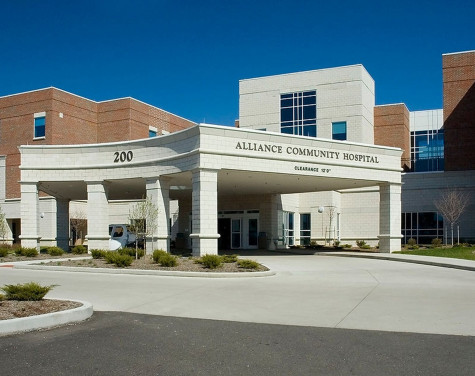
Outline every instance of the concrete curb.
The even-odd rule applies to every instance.
[[[16,333],[48,328],[71,323],[83,321],[92,316],[93,312],[93,307],[91,303],[83,301],[73,300],[69,300],[75,302],[82,303],[82,306],[67,310],[38,315],[27,317],[4,320],[0,320],[0,336]]]
[[[16,269],[46,270],[55,271],[78,272],[92,273],[115,274],[143,275],[160,276],[183,277],[216,278],[239,278],[262,277],[274,276],[277,273],[274,271],[252,272],[235,272],[231,273],[213,272],[194,272],[174,271],[152,270],[130,269],[113,269],[81,267],[55,266],[48,266],[31,264],[27,265],[17,265],[12,266]]]
[[[469,265],[463,265],[455,263],[449,263],[442,261],[438,261],[436,257],[431,257],[435,260],[426,260],[406,257],[402,258],[397,257],[385,256],[378,254],[359,254],[342,253],[326,252],[322,252],[317,255],[331,256],[342,257],[350,257],[372,259],[401,262],[417,264],[449,268],[470,271],[475,271],[475,261],[473,266]]]

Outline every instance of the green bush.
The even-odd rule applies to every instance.
[[[350,244],[344,244],[343,243],[342,248],[347,249],[348,248],[352,248],[352,245]]]
[[[260,265],[256,261],[248,259],[241,259],[243,260],[238,260],[237,263],[238,267],[248,269],[258,269]]]
[[[337,248],[340,246],[340,241],[339,240],[335,240],[333,243],[333,245],[336,249]]]
[[[417,243],[415,239],[414,238],[410,238],[409,240],[408,238],[407,245],[411,247],[412,247],[416,245],[417,245]]]
[[[15,250],[15,254],[18,256],[34,257],[38,256],[38,250],[37,252],[36,248],[26,248],[20,247]]]
[[[47,253],[51,256],[60,256],[64,254],[64,250],[59,247],[50,247],[47,249]]]
[[[173,267],[177,265],[178,263],[177,257],[167,253],[168,254],[161,255],[158,260],[158,262],[161,266],[168,267]]]
[[[224,263],[232,263],[237,262],[238,258],[238,256],[237,254],[233,254],[231,255],[225,255],[221,256]]]
[[[90,251],[93,259],[100,259],[104,258],[107,251],[99,249],[93,249]]]
[[[359,248],[364,249],[369,249],[372,247],[370,245],[366,244],[363,245]]]
[[[221,257],[217,255],[207,254],[206,254],[196,261],[197,262],[201,264],[206,268],[213,269],[215,269],[221,266],[222,262],[223,262]]]
[[[9,253],[10,250],[7,248],[2,248],[4,247],[0,248],[0,257],[6,257]]]
[[[136,249],[134,248],[126,247],[118,250],[118,251],[120,254],[132,256],[134,259],[136,256]],[[139,259],[145,255],[145,251],[143,249],[139,248],[137,250],[137,258],[139,258]]]
[[[83,245],[77,245],[71,249],[71,252],[74,254],[86,254],[87,252],[87,248]]]
[[[363,248],[366,244],[367,243],[363,240],[358,240],[357,239],[356,244],[359,248]]]
[[[152,258],[155,263],[157,263],[159,262],[159,258],[163,255],[167,255],[169,254],[165,251],[161,249],[158,249],[153,251]]]
[[[442,240],[439,238],[435,238],[433,239],[432,239],[431,243],[432,247],[436,248],[441,246],[442,244]]]
[[[5,295],[0,293],[0,302],[6,299]]]
[[[133,261],[132,257],[128,255],[120,254],[118,252],[112,251],[108,251],[110,252],[105,252],[105,256],[104,257],[107,263],[114,264],[119,267],[127,267],[131,265]]]
[[[38,301],[43,299],[43,298],[55,285],[46,286],[42,286],[34,282],[29,282],[29,283],[13,285],[5,285],[2,289],[5,293],[5,298],[8,300],[31,301]]]

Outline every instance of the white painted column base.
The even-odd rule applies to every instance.
[[[218,234],[190,234],[190,238],[192,239],[192,256],[199,257],[208,254],[218,255],[217,239],[221,236]]]

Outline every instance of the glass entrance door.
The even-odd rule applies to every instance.
[[[256,218],[252,218],[248,220],[248,246],[251,247],[257,247],[258,243],[258,219]]]
[[[231,248],[235,249],[237,248],[241,248],[241,219],[232,219],[231,228],[232,229],[231,236],[232,240],[231,244]]]

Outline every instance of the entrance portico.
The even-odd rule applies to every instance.
[[[379,187],[380,192],[379,227],[380,251],[388,252],[400,249],[400,158],[402,151],[395,148],[335,141],[208,125],[201,125],[164,136],[135,141],[105,144],[62,146],[21,146],[22,224],[21,238],[23,246],[38,246],[38,191],[42,191],[66,202],[70,200],[88,200],[88,248],[108,248],[108,202],[119,199],[138,200],[147,195],[158,209],[158,223],[148,241],[156,247],[170,251],[169,227],[170,200],[180,200],[180,232],[187,232],[188,227],[194,255],[216,254],[218,249],[218,210],[228,209],[219,205],[225,202],[232,206],[252,202],[248,208],[259,210],[259,231],[277,237],[280,230],[278,196],[288,194]],[[191,210],[191,228],[189,225],[190,212],[185,210],[187,201]]]

